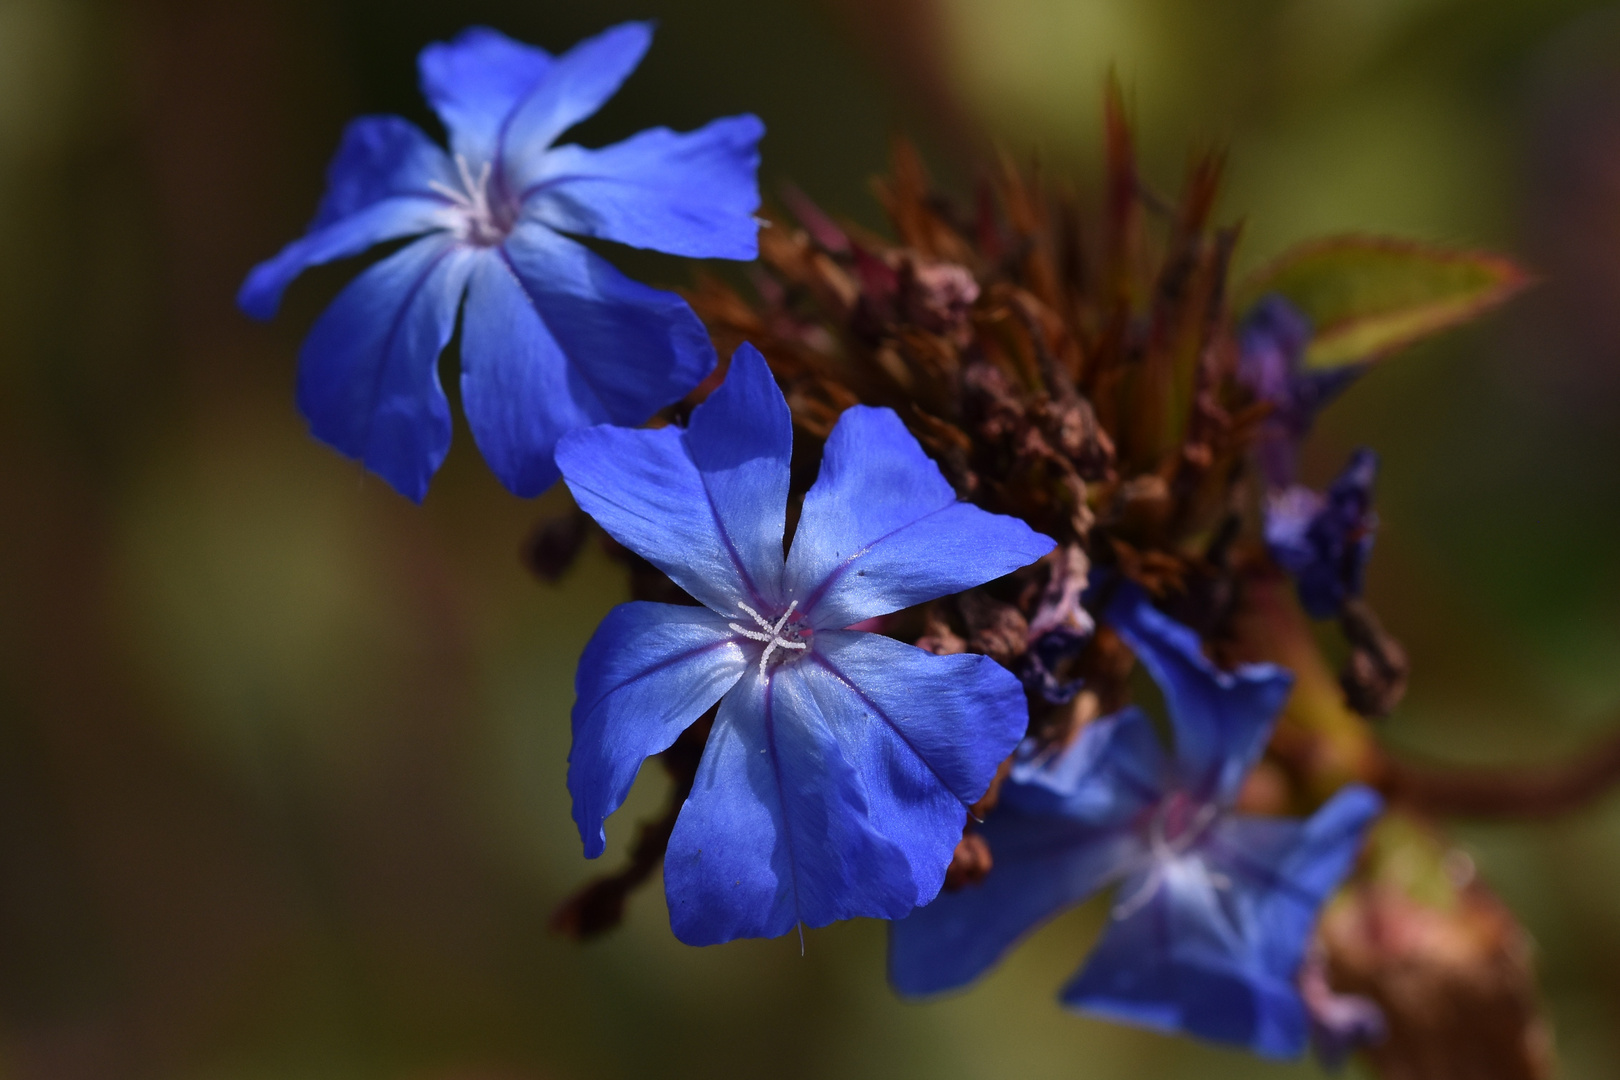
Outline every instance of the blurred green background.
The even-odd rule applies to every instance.
[[[353,266],[311,273],[268,328],[241,318],[231,300],[245,269],[302,230],[343,122],[360,111],[430,119],[414,88],[415,50],[477,21],[556,50],[623,17],[658,16],[660,36],[640,74],[579,136],[589,144],[750,109],[767,119],[766,188],[790,178],[832,210],[878,224],[865,184],[897,129],[918,135],[941,175],[961,181],[989,144],[1030,152],[1094,192],[1100,84],[1116,65],[1138,118],[1149,176],[1173,191],[1192,147],[1231,147],[1226,216],[1246,219],[1245,266],[1323,230],[1382,230],[1515,253],[1542,278],[1511,310],[1389,362],[1326,415],[1307,462],[1319,482],[1363,441],[1385,454],[1371,599],[1413,655],[1412,694],[1387,729],[1392,744],[1447,761],[1550,759],[1614,723],[1620,687],[1620,9],[1571,0],[625,0],[545,4],[512,0],[0,0],[0,1078],[372,1077],[465,1080],[613,1077],[1278,1078],[1318,1073],[1064,1015],[1051,999],[1097,927],[1096,908],[1065,916],[969,994],[926,1006],[900,1004],[884,989],[882,925],[844,924],[792,939],[692,950],[671,939],[657,883],[636,897],[622,932],[584,947],[548,935],[549,909],[587,876],[563,786],[573,661],[623,584],[594,552],[557,587],[540,586],[518,565],[518,544],[554,499],[513,500],[481,465],[464,428],[423,508],[308,439],[291,403],[297,342]],[[1533,933],[1567,1078],[1620,1076],[1620,798],[1551,824],[1460,829],[1462,842]],[[610,827],[609,865],[663,791],[656,768]],[[688,280],[683,265],[637,255],[625,267],[669,284]]]

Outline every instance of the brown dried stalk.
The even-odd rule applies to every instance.
[[[1605,794],[1620,781],[1620,730],[1597,739],[1592,745],[1562,761],[1536,766],[1489,768],[1461,768],[1387,758],[1379,785],[1389,799],[1435,817],[1462,817],[1480,819],[1545,819],[1577,810]]]

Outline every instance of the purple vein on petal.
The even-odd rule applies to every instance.
[[[683,653],[660,660],[637,674],[614,686],[595,701],[588,711],[593,711],[611,696],[628,687],[669,667],[728,645],[740,645],[739,639],[733,636],[693,648]]]
[[[543,326],[547,325],[539,301],[515,266],[504,242],[496,247],[505,270],[511,275],[530,304],[538,320]],[[592,380],[588,366],[575,363],[572,358],[562,351],[559,342],[559,351],[563,356],[568,369],[578,373],[584,386],[589,392],[602,416],[610,416],[609,412]]]
[[[720,514],[709,486],[707,476],[700,468],[698,474],[709,510],[725,549],[750,597],[760,609],[770,606],[764,598],[748,573]]]
[[[801,607],[806,619],[813,621],[814,607],[836,581],[858,560],[889,539],[937,514],[959,504],[952,502],[908,522],[875,539],[845,559],[842,563],[830,570],[813,591]]]
[[[768,675],[765,679],[763,710],[764,730],[769,749],[769,754],[783,820],[783,832],[789,861],[790,887],[793,893],[795,922],[802,925],[802,918],[797,880],[797,865],[787,804],[775,734],[774,701],[774,678]]]
[[[509,195],[506,176],[505,159],[506,143],[510,126],[514,118],[535,94],[550,72],[552,66],[548,65],[530,84],[526,90],[520,95],[503,118],[497,130],[497,135],[492,155],[492,180],[498,187],[498,194],[504,197]]]

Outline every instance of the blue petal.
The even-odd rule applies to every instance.
[[[449,131],[452,149],[475,166],[493,160],[496,143],[501,127],[519,103],[533,91],[554,62],[547,51],[515,41],[486,26],[465,29],[452,42],[429,44],[418,57],[419,79],[422,92]]]
[[[1269,294],[1261,299],[1245,316],[1238,330],[1239,346],[1239,379],[1259,399],[1286,411],[1293,403],[1294,383],[1301,371],[1304,355],[1313,334],[1313,327],[1305,314],[1280,294]]]
[[[578,504],[617,540],[658,567],[695,598],[721,613],[736,616],[740,600],[760,610],[779,607],[791,423],[786,404],[758,353],[746,345],[738,350],[726,380],[694,413],[686,433],[673,428],[639,431],[603,426],[571,432],[558,443],[556,460]]]
[[[1264,537],[1272,557],[1285,569],[1296,576],[1307,570],[1317,558],[1309,537],[1310,526],[1323,509],[1324,499],[1304,485],[1290,485],[1283,488],[1276,488],[1267,493],[1264,517]]]
[[[1043,753],[1031,744],[1021,748],[995,808],[981,830],[990,848],[994,867],[981,884],[943,895],[892,927],[890,943],[889,978],[901,994],[926,994],[963,985],[987,969],[1023,935],[1064,908],[1080,902],[1144,856],[1135,821],[1159,800],[1169,767],[1150,722],[1139,709],[1129,709],[1089,724],[1070,746],[1057,753]]]
[[[1000,804],[1030,815],[1046,815],[1108,827],[1124,824],[1158,803],[1173,781],[1172,769],[1148,717],[1139,708],[1131,707],[1087,725],[1069,746],[1057,752],[1031,744],[1020,748],[1000,796]]]
[[[555,59],[529,95],[514,109],[499,139],[496,152],[497,171],[515,192],[522,192],[544,175],[545,159],[554,140],[578,122],[592,115],[613,95],[640,62],[651,43],[652,23],[633,22],[622,24],[583,41]]]
[[[615,608],[600,625],[582,655],[576,677],[576,702],[572,712],[573,743],[569,758],[568,786],[573,798],[573,812],[588,858],[600,856],[606,840],[602,822],[623,803],[644,759],[669,747],[681,733],[735,684],[749,665],[724,620],[705,609],[634,601]]]
[[[898,917],[915,904],[917,890],[903,852],[875,830],[860,779],[841,754],[838,742],[807,687],[788,664],[768,679],[747,674],[723,700],[691,793],[681,811],[669,843],[664,870],[672,930],[686,944],[713,944],[741,937],[775,937],[790,931],[796,923],[814,927],[857,916]]]
[[[792,443],[791,412],[762,355],[750,344],[744,343],[734,352],[728,374],[721,386],[694,411],[682,442],[701,474],[712,512],[743,569],[745,578],[756,585],[756,594],[779,600]]]
[[[1056,545],[1014,517],[992,514],[957,499],[951,487],[892,410],[854,405],[841,416],[827,442],[819,477],[807,495],[787,565],[787,584],[813,626],[837,628],[982,584],[1038,559]]]
[[[1239,380],[1258,398],[1274,407],[1260,427],[1256,449],[1262,473],[1271,487],[1291,485],[1295,477],[1299,442],[1309,433],[1317,413],[1371,366],[1367,362],[1324,370],[1305,369],[1304,357],[1314,331],[1308,318],[1287,299],[1276,293],[1263,297],[1245,317],[1239,329]]]
[[[632,281],[590,250],[536,223],[521,224],[498,250],[518,279],[537,318],[542,321],[575,370],[570,379],[571,394],[597,418],[623,425],[640,425],[659,409],[680,400],[712,372],[717,359],[704,325],[679,296]]]
[[[795,674],[805,681],[840,742],[845,757],[860,776],[876,828],[905,853],[918,891],[914,903],[928,903],[939,889],[966,820],[966,808],[984,795],[1000,764],[1020,741],[1028,724],[1027,703],[1018,680],[988,657],[975,654],[939,656],[880,635],[850,631],[815,632],[808,655],[794,666]]]
[[[607,410],[583,374],[590,364],[572,365],[503,253],[481,261],[469,282],[462,340],[462,402],[476,443],[494,473],[512,493],[528,498],[549,488],[560,475],[553,459],[557,440],[566,432],[608,420]]]
[[[1374,792],[1357,784],[1344,787],[1306,822],[1233,815],[1219,822],[1206,842],[1207,857],[1235,883],[1248,923],[1248,936],[1258,964],[1273,975],[1292,982],[1323,901],[1346,877],[1361,847],[1366,830],[1382,809],[1382,801]]]
[[[307,234],[252,270],[236,297],[239,307],[254,318],[267,319],[275,314],[284,290],[304,269],[361,252],[379,242],[447,227],[449,200],[429,186],[434,183],[456,186],[456,173],[442,150],[415,126],[396,116],[361,117],[348,125],[328,173],[328,190]]]
[[[1263,750],[1292,685],[1291,672],[1271,664],[1244,665],[1230,673],[1218,671],[1203,655],[1197,634],[1153,608],[1144,591],[1125,581],[1109,610],[1108,619],[1133,650],[1163,692],[1176,738],[1176,754],[1189,793],[1198,799],[1229,805]]]
[[[996,963],[1020,938],[1051,917],[1092,895],[1140,854],[1140,844],[1128,830],[1098,828],[1058,818],[1028,816],[1003,805],[992,813],[981,829],[993,857],[993,868],[983,882],[943,894],[891,926],[888,962],[889,980],[897,992],[907,995],[930,994],[966,985]]]
[[[464,286],[478,256],[442,234],[419,240],[372,267],[345,288],[315,324],[300,353],[297,401],[315,436],[346,455],[359,459],[404,495],[419,502],[448,448],[451,430],[449,410],[437,375],[437,360],[451,334]]]
[[[1378,470],[1379,458],[1371,449],[1359,448],[1329,488],[1320,511],[1310,525],[1306,536],[1316,557],[1297,573],[1299,593],[1304,608],[1316,618],[1328,618],[1340,613],[1346,600],[1362,595],[1366,566],[1373,549],[1378,517],[1372,508],[1372,487]]]
[[[667,128],[650,129],[620,143],[597,150],[563,145],[545,156],[543,176],[523,196],[524,210],[555,229],[679,255],[751,260],[758,256],[758,225],[753,215],[760,205],[757,175],[763,124],[757,117],[746,115],[716,120],[694,132],[678,134]]]
[[[481,451],[507,488],[524,497],[549,488],[558,475],[553,458],[557,440],[569,431],[596,423],[640,424],[659,409],[683,397],[713,369],[714,355],[705,330],[680,297],[630,281],[589,250],[538,225],[521,226],[480,270],[471,285],[463,342],[463,394],[469,421]]]
[[[1124,918],[1112,921],[1083,969],[1060,993],[1067,1006],[1123,1022],[1245,1046],[1267,1057],[1296,1057],[1305,1050],[1309,1019],[1293,981],[1274,976],[1244,956],[1213,884],[1194,859],[1178,864],[1148,902]],[[1118,895],[1128,897],[1144,883],[1140,874],[1123,884]]]

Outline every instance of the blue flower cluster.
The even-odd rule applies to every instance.
[[[1291,687],[1288,673],[1263,664],[1222,673],[1203,657],[1196,634],[1159,613],[1137,587],[1119,580],[1105,618],[1163,689],[1176,745],[1167,755],[1144,714],[1133,708],[1088,724],[1066,747],[1027,740],[1028,700],[1067,704],[1082,684],[1056,675],[1092,641],[1085,553],[1072,541],[1053,557],[1018,675],[980,653],[939,655],[862,628],[872,619],[985,584],[1049,556],[1056,544],[1021,521],[963,502],[893,410],[853,406],[838,418],[788,544],[793,417],[762,355],[746,344],[685,427],[635,428],[697,387],[717,363],[705,329],[681,298],[631,281],[570,236],[601,239],[693,257],[755,257],[759,120],[733,116],[684,135],[657,128],[598,151],[555,141],[613,94],[650,46],[650,27],[631,22],[555,56],[480,28],[420,54],[421,88],[449,131],[449,153],[399,117],[363,117],[346,131],[309,233],[251,272],[238,298],[249,314],[269,318],[299,272],[386,241],[415,238],[359,275],[317,321],[302,350],[297,401],[315,434],[419,501],[447,451],[452,423],[435,367],[461,313],[462,397],[474,438],[499,479],[517,495],[537,494],[562,476],[581,510],[687,593],[696,604],[623,603],[603,620],[579,661],[567,784],[587,857],[605,850],[604,821],[622,805],[643,762],[713,711],[700,765],[666,848],[664,875],[671,925],[681,941],[704,945],[866,916],[894,920],[890,972],[900,992],[919,995],[968,983],[1038,922],[1118,882],[1109,930],[1061,997],[1076,1008],[1291,1056],[1303,1050],[1309,1025],[1297,978],[1318,907],[1346,873],[1379,800],[1365,788],[1347,787],[1305,822],[1251,817],[1232,808]],[[1291,485],[1295,443],[1332,387],[1298,369],[1309,327],[1280,301],[1264,303],[1244,330],[1244,378],[1274,407],[1271,482],[1294,502],[1273,512],[1267,537],[1317,612],[1355,595],[1371,537],[1369,494],[1375,458],[1360,456],[1324,499]],[[983,882],[941,894],[970,813],[1011,760],[997,806],[979,828],[995,855]]]
[[[969,982],[1033,925],[1119,879],[1113,926],[1062,998],[1067,1004],[1119,1019],[1239,1043],[1271,1057],[1302,1053],[1311,1025],[1295,979],[1320,904],[1347,872],[1380,800],[1364,787],[1347,787],[1306,822],[1247,817],[1230,808],[1266,743],[1293,680],[1269,664],[1220,673],[1202,655],[1196,635],[1155,610],[1138,588],[1124,584],[1107,617],[1164,690],[1177,738],[1175,757],[1164,755],[1145,715],[1134,708],[1090,725],[1060,753],[1023,745],[984,832],[996,862],[983,884],[937,897],[967,814],[1026,730],[1028,709],[1018,681],[984,655],[937,656],[850,625],[993,579],[1045,555],[1055,545],[1017,520],[962,504],[891,410],[853,407],[839,419],[786,558],[782,549],[792,439],[789,409],[758,352],[742,346],[723,385],[678,429],[589,428],[564,437],[557,458],[576,501],[619,541],[661,569],[703,606],[630,603],[614,609],[588,645],[579,668],[568,786],[588,856],[604,850],[603,820],[621,804],[643,761],[719,702],[695,785],[677,820],[664,865],[671,924],[680,940],[703,945],[865,915],[895,919],[890,978],[902,993],[928,993]]]

